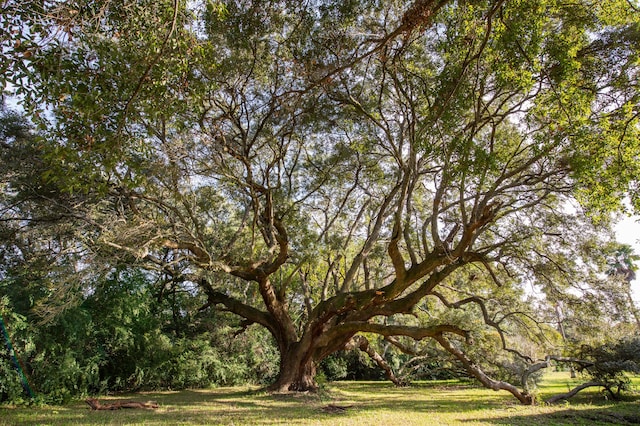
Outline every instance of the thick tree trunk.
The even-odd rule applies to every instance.
[[[287,350],[281,352],[279,372],[277,380],[268,389],[274,392],[284,392],[295,391],[299,392],[310,391],[315,391],[319,388],[315,379],[316,373],[316,365],[314,359],[306,353],[295,349]]]

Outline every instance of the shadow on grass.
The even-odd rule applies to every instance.
[[[398,388],[389,383],[381,382],[339,382],[330,384],[327,389],[317,394],[270,394],[257,388],[227,388],[203,390],[188,390],[177,392],[151,392],[100,398],[102,403],[111,403],[119,400],[156,401],[161,408],[153,410],[90,411],[87,405],[80,401],[61,407],[40,407],[29,409],[17,409],[14,416],[11,411],[0,409],[0,424],[24,425],[41,424],[62,425],[73,424],[96,425],[109,424],[146,425],[169,424],[295,424],[323,422],[331,423],[331,419],[346,418],[355,418],[362,414],[379,415],[401,413],[411,413],[418,416],[427,416],[434,413],[457,413],[503,407],[511,399],[504,394],[490,393],[479,387],[448,383],[425,384],[417,383],[407,388]],[[326,413],[321,410],[329,404],[349,407],[346,413]],[[3,423],[4,418],[10,418],[7,423]]]
[[[160,405],[157,410],[134,409],[125,409],[114,411],[91,411],[87,405],[80,401],[62,407],[0,408],[0,425],[27,425],[40,424],[63,425],[73,424],[92,425],[121,425],[198,424],[274,424],[287,423],[294,424],[302,420],[314,418],[321,414],[317,396],[283,398],[256,390],[241,390],[225,388],[220,390],[189,390],[177,392],[155,392],[99,398],[104,403],[126,400],[133,400],[143,402],[149,400],[155,401]]]
[[[261,389],[244,387],[172,392],[151,392],[100,398],[105,403],[125,400],[146,401],[157,401],[161,408],[153,410],[90,411],[84,402],[78,401],[63,407],[0,408],[0,425],[29,425],[36,424],[59,425],[79,424],[86,425],[130,425],[191,424],[234,425],[317,424],[330,425],[368,422],[374,424],[381,419],[394,419],[390,424],[399,425],[422,424],[426,421],[439,421],[449,424],[464,424],[470,422],[501,425],[581,425],[640,424],[640,398],[613,405],[609,403],[595,404],[584,401],[576,406],[566,407],[524,407],[507,393],[490,391],[478,386],[457,383],[415,383],[409,388],[397,388],[385,382],[338,382],[329,384],[318,394],[270,394]],[[331,404],[350,408],[343,413],[327,413],[321,409]]]
[[[389,383],[373,382],[350,382],[345,384],[337,383],[332,389],[332,397],[352,401],[360,410],[378,410],[422,412],[430,413],[434,412],[449,413],[482,409],[490,409],[512,403],[512,398],[504,393],[494,393],[476,385],[455,383],[415,383],[405,388],[399,388]]]
[[[634,408],[631,404],[627,407],[616,404],[615,406],[607,408],[601,408],[597,407],[589,408],[569,408],[543,413],[528,413],[507,414],[497,417],[478,419],[470,419],[462,421],[461,423],[481,421],[485,423],[499,425],[520,425],[524,426],[535,425],[551,425],[555,426],[568,425],[587,425],[591,426],[604,425],[636,425],[640,424],[640,407],[636,403]]]

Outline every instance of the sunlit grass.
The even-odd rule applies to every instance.
[[[580,394],[569,402],[550,406],[541,405],[533,407],[520,406],[508,393],[492,391],[469,384],[450,382],[432,382],[414,383],[410,388],[397,388],[386,382],[342,382],[330,383],[317,395],[271,395],[255,387],[240,387],[174,392],[143,393],[109,398],[104,400],[130,399],[140,401],[153,400],[161,404],[158,410],[90,411],[82,400],[62,407],[0,408],[0,425],[62,425],[73,424],[96,425],[201,425],[399,425],[602,425],[640,423],[640,378],[635,378],[633,385],[636,391],[622,402],[610,402],[596,388]],[[574,383],[567,373],[553,373],[546,375],[537,394],[542,397],[567,390]],[[321,409],[330,404],[348,407],[345,413],[326,413]]]

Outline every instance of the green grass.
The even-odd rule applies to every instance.
[[[156,401],[161,405],[158,410],[90,411],[82,400],[65,406],[23,407],[0,407],[0,425],[66,425],[73,424],[96,425],[289,425],[529,425],[603,425],[640,423],[640,377],[634,381],[634,392],[622,402],[610,402],[596,389],[585,391],[568,402],[550,406],[527,407],[519,405],[515,399],[505,392],[494,392],[480,387],[451,382],[433,382],[415,383],[409,388],[395,388],[392,384],[381,382],[345,382],[329,383],[320,395],[302,394],[271,395],[254,387],[240,387],[174,392],[141,393],[101,399],[105,402],[119,400]],[[565,390],[574,383],[567,373],[548,373],[538,392],[542,397]],[[344,413],[326,413],[321,409],[329,404],[351,407]]]

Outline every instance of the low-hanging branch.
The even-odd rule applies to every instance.
[[[385,376],[393,383],[397,386],[404,386],[407,384],[399,379],[394,372],[392,368],[388,363],[371,345],[368,339],[362,335],[355,335],[345,346],[345,350],[358,349],[364,352],[385,372]]]
[[[490,317],[488,310],[483,299],[477,296],[471,296],[456,302],[449,302],[443,295],[436,291],[432,291],[431,294],[435,296],[447,307],[457,309],[467,304],[474,303],[481,309],[482,314],[485,324],[495,329],[500,337],[503,349],[516,355],[529,362],[533,362],[532,358],[515,349],[508,347],[504,333],[504,331],[500,326],[500,321],[496,321]],[[508,316],[519,314],[514,312],[508,314]]]
[[[446,351],[455,356],[458,360],[471,375],[481,382],[484,386],[493,390],[505,390],[509,392],[521,402],[526,405],[530,405],[534,403],[534,397],[530,394],[522,391],[510,383],[493,379],[483,372],[481,368],[475,363],[461,350],[455,346],[446,338],[441,333],[433,337]]]
[[[577,394],[581,391],[590,387],[604,387],[611,392],[608,385],[602,382],[598,382],[590,381],[575,387],[568,392],[562,394],[554,395],[553,397],[549,398],[545,401],[548,404],[553,404],[560,401],[569,399]]]
[[[522,373],[521,380],[522,385],[523,389],[528,390],[529,377],[536,372],[551,366],[551,361],[555,361],[561,363],[571,363],[576,364],[582,369],[587,368],[595,364],[591,361],[569,357],[556,356],[552,355],[548,355],[544,361],[533,364],[527,369]]]

